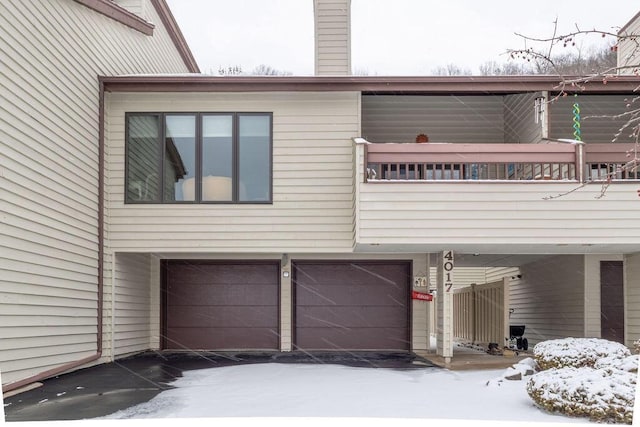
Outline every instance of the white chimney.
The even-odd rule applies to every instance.
[[[315,75],[351,75],[351,33],[350,29],[351,7],[351,0],[314,0],[315,53]]]

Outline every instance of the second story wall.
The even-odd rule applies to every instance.
[[[109,214],[108,237],[112,251],[151,252],[206,252],[213,253],[236,252],[351,252],[354,239],[354,182],[352,138],[359,135],[359,92],[266,92],[258,93],[107,93],[108,205]],[[265,112],[273,114],[273,204],[125,204],[125,116],[126,112]]]

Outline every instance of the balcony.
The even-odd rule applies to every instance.
[[[629,161],[634,158],[635,144],[587,144],[568,140],[563,140],[542,144],[441,144],[437,143],[415,144],[369,144],[363,141],[366,166],[364,173],[367,182],[384,181],[417,181],[422,182],[445,181],[508,181],[539,180],[569,182],[603,181],[640,179],[640,172],[637,165]]]
[[[633,161],[635,144],[586,144],[569,141],[559,141],[537,144],[507,144],[370,143],[359,138],[355,141],[356,193],[356,251],[424,251],[429,252],[448,249],[464,252],[507,253],[514,251],[529,253],[613,253],[638,249],[640,233],[639,167]]]

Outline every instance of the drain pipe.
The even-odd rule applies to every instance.
[[[103,277],[104,247],[104,173],[105,169],[104,165],[105,155],[104,138],[105,134],[104,125],[104,84],[101,76],[99,78],[99,130],[98,173],[98,269],[97,283],[98,287],[97,294],[97,324],[96,345],[97,349],[95,354],[76,361],[71,362],[18,381],[11,383],[2,386],[2,392],[5,393],[25,386],[63,373],[99,359],[102,357],[103,311],[103,303],[104,281]]]

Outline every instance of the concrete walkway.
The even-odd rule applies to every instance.
[[[432,354],[424,355],[424,358],[434,365],[452,370],[496,369],[505,369],[517,363],[521,360],[532,356],[530,355],[498,356],[486,354],[471,354],[467,353],[459,354],[455,354],[448,365],[443,358]]]

